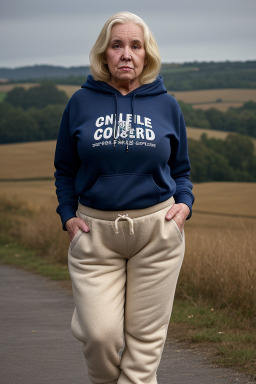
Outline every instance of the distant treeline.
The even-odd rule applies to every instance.
[[[228,135],[226,139],[222,140],[213,138],[207,138],[207,134],[202,134],[200,141],[188,138],[189,154],[191,165],[191,178],[193,182],[224,181],[256,182],[256,159],[254,146],[252,141],[250,138],[233,133]]]
[[[181,91],[207,89],[240,88],[256,88],[256,61],[234,62],[227,61],[225,62],[198,62],[194,62],[179,64],[171,64],[163,63],[160,72],[164,79],[164,83],[168,91]],[[31,82],[40,81],[43,79],[51,79],[57,84],[65,84],[80,85],[84,83],[89,72],[89,66],[67,68],[47,65],[17,68],[16,69],[0,68],[0,78],[7,78],[11,82]]]
[[[256,137],[256,103],[252,101],[245,102],[242,107],[236,108],[231,107],[225,112],[220,111],[213,108],[206,110],[199,109],[195,109],[189,104],[179,101],[179,104],[182,110],[187,126],[216,130],[231,132],[235,132],[249,136]]]
[[[14,89],[8,93],[4,102],[0,103],[0,144],[48,140],[56,140],[62,115],[68,98],[64,92],[58,90],[52,83],[45,82],[40,85],[26,90],[20,87]],[[196,182],[215,181],[251,181],[256,182],[256,159],[253,142],[249,137],[233,133],[228,135],[226,140],[210,139],[204,134],[200,141],[189,139],[189,151],[191,163],[191,172],[192,180]],[[180,102],[187,125],[232,131],[236,130],[241,133],[255,135],[256,103],[248,102],[242,108],[232,109],[224,113],[212,109],[208,111],[195,110],[189,105]]]
[[[83,76],[83,80],[89,73],[89,66],[84,66],[70,67],[68,68],[60,66],[48,65],[35,65],[31,66],[27,66],[15,68],[0,68],[0,78],[9,79],[9,83],[18,82],[36,82],[44,80],[63,78],[66,78],[70,76]]]
[[[57,89],[54,83],[48,81],[44,81],[38,86],[32,87],[26,90],[25,88],[21,87],[16,87],[12,90],[8,92],[6,96],[4,101],[10,104],[15,107],[20,107],[25,110],[32,107],[39,108],[37,109],[43,108],[48,105],[59,104],[64,104],[68,102],[68,98],[65,92]]]
[[[195,63],[185,63],[177,70],[170,65],[167,64],[162,67],[161,73],[163,77],[166,88],[170,91],[181,91],[192,90],[213,89],[236,88],[256,88],[256,61],[236,62],[230,62],[225,62]]]
[[[32,87],[27,90],[21,87],[15,87],[12,91],[8,92],[4,101],[0,106],[0,143],[16,142],[23,141],[48,140],[56,138],[60,118],[68,98],[64,91],[59,91],[55,85],[49,81],[43,81],[40,86]],[[187,126],[238,133],[253,137],[256,137],[256,103],[251,101],[247,102],[240,108],[229,108],[226,112],[222,112],[213,108],[207,110],[195,109],[189,104],[179,101],[185,120]],[[16,123],[18,119],[23,121],[23,126],[22,131]],[[48,122],[50,128],[46,129],[44,122]],[[59,106],[51,107],[59,103]],[[8,115],[8,120],[4,119]],[[25,129],[24,126],[31,127]],[[19,106],[21,109],[16,110]],[[15,123],[11,124],[14,119]],[[30,120],[33,119],[33,124]]]

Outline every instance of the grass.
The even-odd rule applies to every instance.
[[[23,268],[31,272],[39,274],[50,278],[53,280],[61,281],[65,281],[69,280],[69,275],[67,266],[59,264],[55,264],[51,263],[46,259],[37,255],[35,251],[27,247],[22,246],[12,239],[1,235],[0,240],[0,262],[3,264],[20,268]]]
[[[248,317],[256,319],[256,261],[255,257],[256,241],[255,235],[256,229],[256,219],[222,216],[211,214],[203,214],[194,212],[194,216],[192,220],[186,224],[186,255],[180,277],[180,290],[184,290],[184,296],[195,297],[201,295],[210,299],[220,308],[232,308]]]
[[[256,369],[255,365],[256,357],[256,345],[255,322],[244,318],[238,315],[237,312],[228,308],[224,309],[216,309],[213,302],[200,298],[196,300],[183,300],[176,298],[174,302],[174,307],[168,334],[177,341],[193,348],[200,347],[201,350],[206,352],[211,355],[211,360],[217,365],[225,367],[233,367],[238,371],[247,373],[254,379],[256,379]]]

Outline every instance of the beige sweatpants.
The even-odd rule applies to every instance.
[[[79,230],[71,242],[68,253],[69,270],[72,282],[75,308],[71,323],[71,329],[74,336],[83,343],[82,346],[86,361],[88,374],[92,384],[157,384],[156,373],[161,359],[172,309],[174,293],[185,250],[185,240],[174,220],[169,221],[164,218],[174,201],[173,197],[164,202],[145,209],[124,211],[100,211],[78,204],[77,216],[84,220],[91,230],[87,233]]]

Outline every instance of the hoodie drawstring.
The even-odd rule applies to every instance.
[[[119,233],[118,228],[118,224],[119,220],[124,219],[122,220],[127,220],[129,224],[130,234],[131,235],[135,234],[134,233],[134,229],[133,220],[127,215],[129,214],[124,215],[118,214],[118,217],[116,219],[114,223],[115,227],[115,234],[118,234]]]
[[[116,130],[117,126],[119,128],[118,126],[118,117],[119,113],[118,108],[118,100],[116,92],[115,94],[114,92],[116,104],[116,116],[114,120],[113,137],[113,146],[115,150],[115,141],[117,138],[117,134],[119,129],[118,130],[117,128],[117,133]]]
[[[114,93],[115,97],[116,107],[116,118],[114,119],[113,138],[113,147],[115,150],[116,140],[120,132],[119,121],[119,113],[118,102],[118,98],[116,93]],[[132,97],[131,108],[132,116],[131,123],[131,128],[134,128],[134,118],[135,114],[134,109],[134,102],[136,95],[135,93]],[[126,152],[128,152],[129,142],[129,134],[128,136],[126,146]],[[125,125],[126,129],[126,132],[129,132],[130,128],[128,131],[126,126]]]
[[[134,128],[134,118],[135,114],[134,109],[134,102],[136,95],[135,93],[132,98],[131,108],[132,112],[132,124],[131,128]],[[127,141],[126,148],[126,152],[128,152],[129,142],[129,138]]]

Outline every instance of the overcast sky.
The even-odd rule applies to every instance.
[[[128,11],[138,14],[148,24],[158,43],[163,62],[209,61],[242,60],[256,60],[256,0],[133,0],[124,3],[114,0],[0,0],[0,67],[15,67],[38,64],[61,65],[66,67],[85,65],[89,64],[89,53],[105,21],[114,13],[121,11]]]

